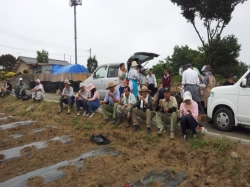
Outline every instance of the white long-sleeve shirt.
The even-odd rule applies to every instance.
[[[196,71],[191,69],[192,68],[189,68],[183,72],[182,77],[182,84],[183,86],[187,84],[190,84],[199,85],[199,80],[198,75]]]
[[[147,75],[146,78],[148,84],[152,84],[157,85],[157,83],[156,78],[154,74],[150,75]]]

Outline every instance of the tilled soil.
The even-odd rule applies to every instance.
[[[0,120],[0,125],[6,124],[18,121],[33,120],[35,123],[25,126],[18,126],[10,129],[0,130],[0,151],[6,150],[35,142],[46,141],[47,147],[39,149],[35,147],[27,147],[22,150],[19,157],[0,163],[0,184],[5,181],[17,176],[48,166],[67,160],[71,160],[86,152],[100,148],[103,145],[97,145],[89,141],[91,135],[100,133],[109,138],[111,142],[108,146],[119,155],[115,157],[109,155],[95,156],[85,158],[81,170],[72,165],[66,165],[59,168],[66,173],[66,176],[53,182],[45,183],[41,177],[31,176],[27,180],[27,186],[70,186],[117,187],[121,186],[126,182],[130,183],[139,180],[152,170],[156,171],[168,169],[175,175],[181,172],[185,172],[187,177],[179,186],[184,187],[195,186],[200,187],[204,186],[217,187],[225,186],[234,187],[250,186],[250,151],[249,147],[223,139],[215,139],[200,135],[195,141],[189,136],[188,142],[182,144],[181,133],[177,128],[175,140],[169,140],[169,129],[161,136],[156,136],[156,127],[152,127],[152,135],[147,136],[145,124],[141,123],[141,131],[134,133],[132,127],[126,129],[123,124],[116,126],[112,125],[111,121],[105,125],[102,124],[102,116],[98,113],[92,118],[76,116],[75,108],[69,116],[66,109],[59,115],[56,114],[58,107],[58,103],[48,102],[34,103],[30,100],[26,101],[17,100],[13,97],[9,96],[0,100],[0,112],[4,113],[0,118],[12,115],[16,118],[9,118],[5,120]],[[60,141],[52,140],[56,136],[69,135],[72,141],[68,144],[64,144]],[[163,186],[161,182],[153,181],[146,186]],[[25,111],[28,107],[35,104],[37,107],[32,111]],[[9,137],[22,132],[23,136],[16,138]],[[31,130],[44,128],[44,131],[34,132]],[[231,156],[232,151],[236,152],[236,156]],[[0,153],[0,160],[3,160],[3,155]]]

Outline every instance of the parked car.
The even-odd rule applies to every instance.
[[[108,87],[108,83],[111,81],[112,81],[118,84],[118,72],[120,63],[108,63],[110,64],[105,64],[101,65],[93,72],[91,76],[84,81],[85,84],[93,83],[96,87],[99,93],[101,99],[103,99],[105,96],[107,92],[106,88]],[[127,67],[128,71],[131,65],[132,61],[136,60],[138,64],[142,64],[154,58],[154,57],[158,57],[160,55],[153,53],[141,52],[137,52],[128,59],[127,63],[125,63],[126,68]],[[117,85],[117,88],[119,88],[119,85]]]
[[[218,129],[224,131],[230,131],[233,126],[243,125],[250,126],[250,109],[247,107],[250,107],[250,68],[234,85],[228,86],[224,86],[216,87],[211,90],[210,95],[208,101],[207,114],[209,118],[213,120],[213,122]]]

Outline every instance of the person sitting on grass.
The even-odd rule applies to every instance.
[[[42,98],[43,100],[45,96],[44,94],[44,90],[43,86],[38,78],[35,82],[36,82],[36,86],[32,89],[31,88],[32,96],[33,101],[37,101],[40,102]]]
[[[15,95],[17,99],[19,99],[23,97],[24,96],[26,96],[26,85],[23,81],[23,78],[19,78],[19,84],[16,89],[15,91]]]
[[[120,99],[120,95],[119,90],[115,89],[116,85],[118,85],[113,82],[109,82],[109,86],[105,89],[109,90],[106,95],[103,102],[102,100],[101,103],[102,107],[101,105],[104,120],[103,123],[104,124],[108,123],[109,119],[108,114],[108,112],[113,114],[113,124],[117,123],[116,122],[116,114],[118,103]]]
[[[67,114],[70,114],[71,113],[71,109],[74,103],[74,98],[75,100],[73,89],[70,85],[71,84],[69,80],[67,78],[64,82],[64,88],[61,94],[61,97],[59,103],[59,111],[56,113],[60,114],[62,112],[63,104],[64,103],[68,105],[68,110]]]
[[[183,141],[184,143],[186,142],[187,134],[186,129],[190,129],[191,130],[193,134],[193,138],[196,138],[197,135],[196,128],[198,125],[198,104],[194,101],[192,100],[192,96],[190,92],[188,91],[186,91],[183,96],[183,103],[181,103],[180,108],[180,121],[182,132],[183,137]]]
[[[152,92],[145,86],[144,85],[140,91],[139,89],[140,97],[139,95],[139,99],[130,109],[130,110],[127,115],[128,119],[131,115],[132,112],[132,119],[134,127],[134,132],[139,130],[139,125],[138,121],[137,116],[144,120],[146,120],[147,132],[148,135],[151,134],[151,119],[152,113],[151,115],[152,109],[152,98],[149,94]]]
[[[174,135],[175,127],[177,123],[177,107],[178,107],[176,99],[174,96],[171,96],[171,92],[169,87],[165,87],[164,90],[164,99],[161,99],[159,103],[160,109],[160,111],[156,112],[156,123],[158,130],[157,134],[162,134],[164,131],[164,127],[163,122],[170,124],[170,139],[174,139],[175,136]]]
[[[88,98],[89,93],[87,89],[86,90],[85,85],[82,81],[79,86],[79,90],[80,89],[75,96],[76,102],[77,117],[78,116],[79,116],[81,112],[80,111],[80,107],[84,108],[84,103],[86,98]],[[85,109],[83,114],[85,117],[86,113],[86,112]]]
[[[128,111],[130,111],[131,106],[136,103],[136,99],[134,95],[132,94],[129,86],[125,86],[124,88],[124,92],[121,97],[117,108],[117,117],[118,119],[116,123],[118,126],[121,122],[122,114],[125,114],[127,118],[127,122],[126,127],[127,129],[129,126],[131,121],[131,117],[128,117],[127,115]]]
[[[7,77],[5,80],[5,84],[4,85],[1,89],[0,97],[1,96],[3,98],[4,98],[6,94],[11,94],[12,90],[12,85]]]
[[[82,115],[84,116],[88,116],[89,118],[93,117],[95,113],[93,112],[99,108],[100,102],[99,98],[99,94],[95,87],[91,82],[88,86],[88,90],[90,93],[89,92],[90,97],[88,97],[84,100],[83,105],[84,111],[85,111],[87,112]]]

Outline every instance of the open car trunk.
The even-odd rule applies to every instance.
[[[128,69],[129,71],[132,61],[136,61],[138,64],[142,64],[148,61],[153,59],[154,58],[159,56],[158,54],[146,52],[137,52],[128,59],[127,64]]]

